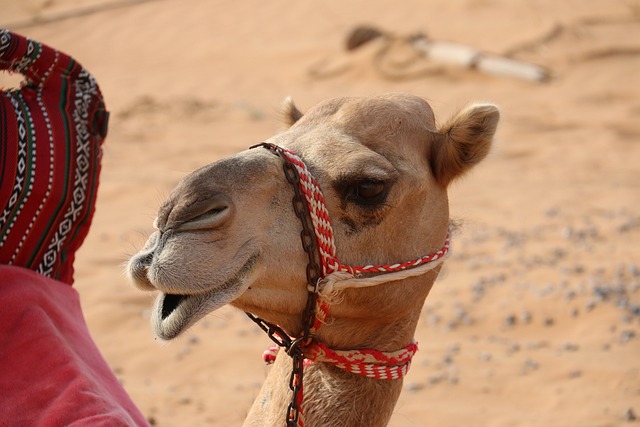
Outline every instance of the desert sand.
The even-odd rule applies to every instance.
[[[92,335],[119,379],[151,423],[160,426],[233,426],[241,423],[268,370],[259,357],[270,341],[242,313],[227,307],[214,313],[172,343],[155,341],[148,322],[153,296],[134,288],[124,275],[124,263],[145,241],[160,203],[182,176],[194,169],[241,150],[281,130],[277,105],[288,95],[304,110],[326,98],[403,91],[427,98],[441,121],[471,101],[490,101],[500,106],[503,115],[491,157],[450,189],[451,214],[463,225],[454,239],[454,252],[427,300],[416,335],[420,345],[390,426],[592,427],[639,425],[640,421],[640,4],[637,0],[538,1],[516,0],[340,1],[334,0],[260,1],[162,0],[130,3],[88,0],[0,0],[0,24],[71,54],[97,77],[111,113],[110,131],[105,145],[97,211],[89,237],[77,257],[75,281]],[[391,58],[404,67],[422,66],[434,72],[390,80],[377,71],[373,59],[382,42],[377,39],[349,54],[343,47],[348,32],[364,23],[401,36],[421,31],[434,39],[454,42],[546,66],[554,77],[544,84],[493,76],[453,66],[441,66],[398,49]],[[0,86],[13,80],[0,75]]]

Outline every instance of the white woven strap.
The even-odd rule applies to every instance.
[[[380,274],[367,277],[363,277],[344,271],[336,271],[321,279],[319,286],[320,293],[329,297],[336,292],[349,288],[362,288],[380,285],[380,284],[402,280],[408,278],[422,275],[440,266],[449,255],[451,251],[449,249],[438,258],[419,266],[402,270],[386,272],[385,274]]]

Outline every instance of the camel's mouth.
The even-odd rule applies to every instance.
[[[157,298],[153,311],[152,323],[155,334],[160,338],[166,340],[170,340],[176,337],[185,330],[207,314],[223,304],[216,304],[216,295],[220,291],[217,290],[197,295],[184,295],[161,293]]]
[[[254,253],[245,263],[234,276],[222,284],[211,289],[198,294],[177,294],[161,292],[158,296],[154,305],[152,315],[152,326],[156,335],[163,340],[172,340],[209,313],[229,303],[240,296],[248,287],[244,282],[256,263],[260,253]]]
[[[177,308],[181,301],[185,299],[185,295],[164,294],[164,298],[162,303],[161,312],[161,319],[164,320]]]

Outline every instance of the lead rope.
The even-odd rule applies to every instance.
[[[436,268],[444,261],[450,250],[450,232],[446,236],[444,245],[439,251],[408,262],[382,265],[350,266],[342,264],[337,258],[330,218],[321,189],[301,158],[291,151],[273,144],[261,143],[249,148],[263,147],[282,158],[285,176],[294,189],[293,208],[302,224],[301,238],[303,249],[308,254],[307,277],[307,303],[302,316],[303,331],[297,339],[291,338],[281,328],[249,313],[245,313],[276,343],[262,355],[266,363],[273,363],[279,347],[283,347],[293,362],[289,385],[292,392],[292,399],[287,409],[287,427],[304,427],[304,418],[302,408],[304,366],[314,362],[328,363],[358,375],[379,379],[400,379],[407,373],[411,360],[417,349],[417,343],[413,342],[404,348],[394,352],[384,352],[376,350],[333,350],[314,340],[314,333],[328,318],[329,302],[336,293],[347,288],[362,288],[421,275]]]

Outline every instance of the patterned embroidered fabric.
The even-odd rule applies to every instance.
[[[87,235],[94,211],[101,155],[101,145],[106,135],[108,114],[96,81],[81,65],[65,54],[42,44],[0,28],[0,70],[22,74],[26,79],[19,89],[2,90],[0,96],[0,263],[21,266],[69,284],[73,284],[73,264],[75,253]]]

